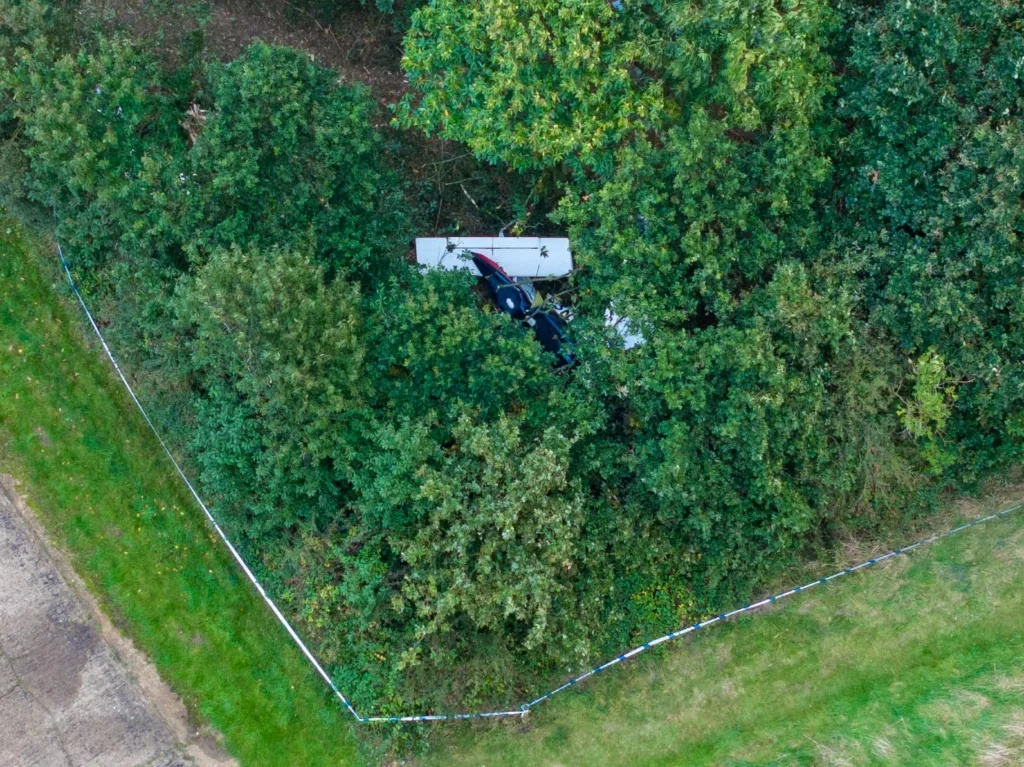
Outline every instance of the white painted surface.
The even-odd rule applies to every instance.
[[[466,269],[475,274],[480,274],[467,255],[467,251],[477,252],[495,261],[512,277],[563,277],[573,270],[568,238],[510,237],[444,237],[439,238],[416,238],[416,261],[422,266],[449,269]]]
[[[627,350],[646,344],[646,339],[639,330],[628,318],[618,316],[611,307],[605,311],[606,325],[614,328],[623,339],[624,343],[624,349]]]

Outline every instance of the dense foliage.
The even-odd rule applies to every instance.
[[[448,137],[464,142],[478,155],[492,161],[501,159],[517,167],[542,167],[568,159],[589,159],[657,118],[663,107],[661,88],[643,69],[659,67],[658,49],[650,23],[641,11],[620,16],[607,0],[572,0],[567,2],[491,0],[468,4],[453,0],[440,0],[414,15],[412,29],[407,36],[403,64],[417,93],[406,98],[400,107],[404,122],[431,131],[441,128]]]
[[[1014,3],[950,0],[926,4],[809,0],[575,0],[569,3],[436,0],[414,11],[403,54],[411,90],[395,109],[400,134],[382,129],[370,95],[290,49],[256,43],[235,61],[160,61],[125,38],[26,35],[21,3],[3,28],[9,152],[18,150],[26,194],[58,212],[59,229],[157,401],[163,424],[183,446],[215,508],[357,704],[392,709],[500,702],[647,634],[721,607],[786,561],[848,529],[892,522],[1021,460],[1024,433],[1024,15]],[[407,202],[415,182],[389,151],[418,128],[460,142],[485,162],[519,170],[571,239],[577,269],[566,287],[580,365],[559,372],[526,329],[487,308],[467,273],[415,271],[402,254],[413,228],[433,226]],[[628,351],[604,320],[611,308],[647,341]]]
[[[209,115],[195,114],[197,138],[189,155],[191,167],[189,186],[196,188],[188,209],[191,246],[201,249],[236,246],[270,247],[287,244],[290,233],[313,236],[318,257],[333,268],[359,274],[381,270],[395,248],[395,218],[380,213],[397,209],[393,179],[375,160],[382,150],[381,136],[369,127],[374,106],[364,88],[339,86],[336,75],[287,48],[255,45],[240,59],[212,69],[209,87],[214,105]]]
[[[615,356],[613,377],[632,391],[628,403],[637,426],[629,439],[637,457],[637,479],[629,488],[632,502],[657,514],[672,536],[698,547],[717,578],[721,568],[743,569],[786,548],[818,524],[824,507],[851,484],[849,436],[835,427],[835,399],[854,383],[846,363],[857,357],[849,300],[841,287],[823,284],[812,263],[821,245],[819,192],[828,181],[829,162],[814,129],[831,86],[828,61],[821,49],[828,18],[824,5],[803,2],[798,13],[781,14],[774,3],[719,3],[676,7],[663,21],[674,33],[666,40],[664,85],[675,114],[656,135],[639,138],[617,152],[614,170],[595,179],[582,179],[565,201],[559,215],[569,226],[585,291],[580,307],[596,314],[608,302],[642,326],[652,341],[635,353]]]
[[[177,124],[175,104],[168,95],[150,86],[159,76],[155,62],[124,41],[100,39],[93,49],[62,54],[53,50],[45,39],[37,39],[30,51],[24,51],[8,76],[15,115],[20,119],[28,142],[25,153],[30,165],[26,186],[33,198],[59,212],[59,232],[84,262],[101,266],[118,248],[162,254],[180,247],[180,236],[170,218],[181,181],[179,156],[184,143]]]
[[[929,441],[932,458],[972,479],[1020,456],[1024,408],[1024,240],[1024,13],[1018,5],[987,0],[976,3],[953,0],[937,6],[891,5],[878,14],[860,13],[850,34],[857,42],[849,57],[850,76],[842,87],[839,115],[853,127],[843,143],[843,208],[835,226],[851,271],[858,279],[872,325],[889,337],[901,353],[913,357],[931,351],[946,362],[945,385],[958,393],[943,437]]]

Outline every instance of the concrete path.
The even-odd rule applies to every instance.
[[[7,767],[179,767],[196,764],[173,735],[171,727],[154,703],[143,694],[135,680],[106,642],[93,613],[66,581],[45,546],[5,492],[0,487],[0,765]]]

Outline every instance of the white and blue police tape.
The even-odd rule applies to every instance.
[[[648,641],[572,679],[551,691],[521,706],[518,710],[471,713],[365,717],[359,715],[296,632],[262,586],[217,522],[164,441],[136,395],[113,355],[75,283],[62,249],[58,242],[58,253],[70,285],[105,353],[138,409],[184,483],[240,567],[292,639],[348,711],[361,723],[392,722],[420,722],[525,716],[534,707],[587,679],[659,645],[731,618],[775,603],[780,600],[907,553],[959,532],[1004,516],[1024,507],[1020,504],[972,521],[904,547],[889,552],[809,583],[679,629]]]

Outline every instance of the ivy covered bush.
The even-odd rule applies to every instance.
[[[125,36],[27,34],[22,3],[2,29],[7,155],[17,154],[27,195],[58,213],[58,232],[146,387],[148,399],[248,559],[359,708],[387,712],[506,705],[625,646],[745,599],[779,567],[854,530],[893,525],[1020,462],[1024,438],[1024,16],[1014,3],[790,0],[573,0],[565,3],[437,0],[415,6],[403,53],[408,85],[389,126],[366,88],[347,84],[300,52],[258,42],[232,61],[158,59]],[[460,144],[556,210],[544,229],[570,237],[576,269],[562,290],[579,365],[558,371],[528,330],[491,309],[467,272],[418,271],[408,262],[410,237],[437,225],[407,203],[418,180],[403,161],[421,131]],[[629,350],[604,320],[613,310],[647,341]]]

